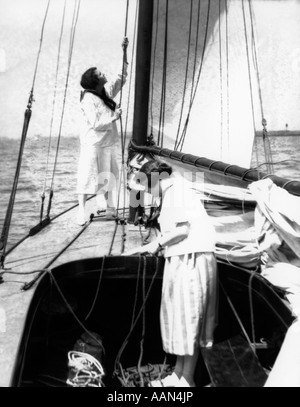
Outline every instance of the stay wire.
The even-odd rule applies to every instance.
[[[154,44],[152,57],[153,63],[151,69],[151,78],[152,78],[151,82],[151,86],[150,91],[151,89],[150,100],[150,120],[151,134],[153,134],[153,121],[154,123],[153,115],[154,117],[153,110],[154,91],[155,75],[156,56],[157,46],[158,37],[158,33],[159,17],[158,19],[159,13],[159,0],[157,0],[156,5],[156,10],[155,29]]]
[[[46,187],[47,179],[49,164],[50,149],[51,145],[52,135],[54,116],[54,111],[56,103],[57,89],[58,75],[60,64],[60,56],[62,40],[63,35],[65,18],[66,4],[66,0],[65,0],[64,5],[60,34],[59,41],[57,56],[56,70],[55,77],[54,92],[53,96],[52,109],[50,125],[49,138],[47,156],[45,175],[42,193],[41,196],[42,201],[41,204],[40,216],[40,220],[42,223],[44,208],[44,203]]]
[[[157,144],[161,146],[162,148],[163,144],[164,132],[165,114],[166,92],[167,67],[167,60],[168,52],[167,54],[168,48],[167,46],[168,42],[168,24],[169,6],[169,2],[170,1],[166,0],[166,9],[165,26],[164,47],[163,70],[162,76],[161,99],[160,108],[159,123],[159,127]]]
[[[132,318],[129,331],[119,350],[115,360],[114,367],[114,371],[116,372],[118,368],[120,368],[123,376],[123,380],[125,380],[124,373],[123,375],[123,371],[121,368],[121,364],[120,362],[121,356],[123,352],[126,347],[132,331],[133,331],[135,319],[136,310],[138,295],[139,282],[140,278],[141,268],[143,256],[139,256],[139,262],[138,267],[136,284],[134,301],[132,314]]]
[[[112,255],[111,254],[117,230],[119,223],[119,211],[118,213],[120,202],[121,191],[121,187],[123,184],[124,196],[124,203],[123,208],[125,205],[125,201],[126,197],[125,190],[126,181],[125,172],[125,139],[123,130],[123,126],[122,117],[120,115],[120,127],[121,149],[121,170],[119,179],[117,203],[117,217],[114,230],[110,247],[108,255]],[[127,47],[123,47],[122,69],[121,82],[120,96],[119,103],[119,107],[121,107],[122,103],[123,90],[124,80],[124,66],[127,61]],[[125,228],[125,212],[123,209],[123,221],[121,222],[122,226],[122,246],[121,253],[123,253],[125,245],[125,235],[126,237]],[[126,8],[125,25],[124,37],[127,37],[128,14],[129,6],[129,0],[127,0],[126,4]]]
[[[40,56],[43,42],[44,33],[45,25],[47,18],[50,4],[51,0],[48,0],[48,1],[44,18],[42,25],[40,40],[40,42],[37,56],[35,68],[34,73],[32,86],[30,94],[30,101],[29,103],[31,109],[31,102],[33,101],[33,97],[34,89],[37,73]]]
[[[251,72],[249,54],[248,36],[247,29],[246,17],[245,13],[244,0],[242,0],[242,9],[243,17],[244,29],[245,43],[247,60],[248,76],[250,91],[251,108],[252,112],[252,118],[254,130],[254,138],[255,136],[256,131],[255,120],[254,106],[253,95],[253,90],[252,85]]]
[[[226,82],[227,100],[226,98],[227,104],[227,149],[228,153],[230,150],[229,146],[230,132],[229,130],[230,126],[230,108],[229,110],[230,102],[229,79],[229,34],[228,13],[228,0],[225,0],[225,16],[226,46]]]
[[[116,375],[117,371],[117,364],[119,364],[119,368],[123,369],[122,368],[120,362],[119,362],[121,355],[123,352],[134,329],[145,306],[152,289],[153,284],[156,279],[159,269],[158,257],[156,256],[155,255],[156,261],[156,267],[148,289],[143,302],[139,311],[131,327],[129,332],[126,337],[118,353],[115,364],[115,370],[114,372]],[[143,255],[143,263],[144,261],[143,268],[147,267],[146,266],[146,256]]]
[[[37,55],[35,68],[34,72],[32,85],[28,101],[27,108],[25,112],[22,132],[20,145],[18,159],[12,189],[6,214],[0,240],[0,249],[1,253],[0,260],[0,268],[4,268],[5,255],[11,221],[14,204],[16,195],[20,172],[24,148],[32,112],[32,104],[34,100],[34,89],[35,83],[41,51],[43,42],[45,24],[47,19],[50,2],[50,0],[48,0],[47,6],[42,26],[39,47]]]
[[[206,19],[205,33],[204,37],[203,44],[201,59],[198,75],[197,79],[196,84],[192,98],[192,101],[190,107],[189,114],[191,110],[194,102],[198,87],[202,71],[203,64],[204,60],[204,56],[206,48],[208,35],[208,29],[209,25],[210,13],[211,0],[208,0],[207,10]],[[181,138],[178,144],[180,147],[181,152],[183,147],[185,139],[186,133],[182,134]],[[188,116],[186,120],[186,126],[187,126],[189,119],[189,115]]]
[[[269,172],[274,173],[272,153],[266,128],[267,122],[264,116],[263,101],[262,96],[262,92],[260,80],[259,69],[256,44],[254,30],[254,25],[253,8],[251,0],[248,0],[248,4],[249,12],[251,23],[252,47],[254,63],[257,78],[258,90],[259,97],[260,103],[261,117],[263,129],[263,139],[266,159],[270,162],[269,168]],[[255,136],[256,149],[257,159],[258,164],[257,139]]]
[[[129,108],[131,93],[132,86],[133,70],[133,63],[131,63],[130,73],[129,76],[129,89],[127,101],[127,106],[128,106],[126,114],[125,127],[125,136],[123,142],[123,149],[125,152],[128,123],[129,112]],[[132,47],[131,56],[131,61],[135,60],[134,59],[135,47],[136,40],[137,26],[138,3],[137,1],[136,3],[135,17],[134,26],[133,43]]]
[[[48,271],[51,281],[55,286],[62,299],[69,310],[74,319],[76,320],[79,325],[91,338],[95,340],[95,341],[102,349],[104,351],[103,343],[99,341],[98,338],[93,335],[87,328],[84,324],[77,316],[74,311],[72,307],[69,303],[62,291],[51,270],[48,270]]]
[[[76,29],[78,20],[79,13],[81,2],[81,0],[76,0],[74,5],[72,23],[70,34],[69,49],[68,63],[66,79],[64,93],[62,110],[59,129],[58,138],[56,149],[55,160],[53,168],[52,178],[51,183],[49,200],[47,212],[47,216],[49,216],[51,208],[51,204],[54,190],[54,179],[57,165],[58,155],[61,137],[64,114],[69,80],[71,64],[74,45]]]
[[[177,131],[177,133],[174,146],[174,150],[178,149],[177,148],[177,143],[178,141],[181,124],[183,113],[184,106],[185,102],[185,97],[186,93],[188,76],[189,68],[190,55],[191,43],[192,23],[193,19],[193,0],[190,0],[190,12],[189,23],[188,44],[186,60],[185,75],[183,91],[182,98],[179,120]]]
[[[85,321],[89,318],[94,308],[99,295],[100,285],[101,285],[104,269],[104,267],[106,256],[104,256],[102,261],[101,270],[99,274],[99,277],[96,291],[92,305],[90,309],[85,318]]]
[[[241,320],[237,311],[229,297],[229,296],[224,287],[222,283],[219,280],[219,283],[226,298],[232,310],[235,317],[241,328],[243,333],[253,352],[255,353],[255,349],[253,344],[252,344],[248,334]]]
[[[185,136],[187,131],[192,105],[192,98],[195,87],[196,68],[198,56],[198,49],[200,26],[201,5],[201,0],[198,0],[197,22],[196,37],[195,50],[194,61],[192,79],[191,93],[190,94],[189,109],[182,133],[180,141],[180,143],[184,137],[185,139]],[[179,142],[177,148],[178,149],[179,147]]]
[[[93,221],[93,217],[91,214],[90,221],[85,224],[82,228],[70,242],[56,255],[51,259],[51,260],[37,276],[31,281],[27,283],[25,283],[22,289],[23,291],[30,289],[40,278],[57,259],[72,245],[87,228],[91,223]]]
[[[219,67],[220,83],[220,123],[221,131],[220,129],[221,135],[221,141],[220,145],[221,151],[220,150],[221,156],[222,158],[223,154],[223,76],[222,45],[222,41],[221,12],[221,0],[219,0],[219,7],[218,14],[219,12],[218,24],[219,44],[219,59],[220,63]]]
[[[137,366],[140,379],[141,387],[144,387],[144,382],[143,375],[141,370],[144,350],[143,345],[144,347],[145,332],[146,318],[145,311],[145,307],[143,308],[142,317],[142,334],[140,342],[140,353]],[[142,297],[144,303],[145,297],[145,290],[146,270],[146,264],[144,259],[143,276],[142,283],[143,281],[142,290]]]

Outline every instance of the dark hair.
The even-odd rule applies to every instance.
[[[81,93],[81,101],[83,98],[85,93],[88,92],[92,93],[96,95],[102,99],[106,106],[108,106],[111,110],[115,111],[116,106],[116,102],[107,95],[104,85],[103,87],[101,91],[102,92],[98,92],[97,93],[96,88],[99,82],[99,79],[95,73],[97,68],[95,67],[91,67],[82,74],[80,84],[85,90],[85,91]]]
[[[165,163],[159,160],[150,160],[143,164],[140,170],[140,172],[146,173],[144,174],[148,176],[150,175],[154,172],[158,172],[160,174],[164,172],[167,172],[170,176],[172,173],[172,167]]]
[[[165,163],[159,160],[149,160],[149,161],[142,165],[142,166],[139,171],[140,172],[144,173],[147,177],[148,183],[148,187],[151,188],[151,174],[156,173],[159,175],[163,173],[168,173],[166,174],[171,175],[173,170],[172,171],[172,167]]]

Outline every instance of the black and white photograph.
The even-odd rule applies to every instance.
[[[0,387],[99,387],[104,390],[101,402],[129,402],[142,405],[154,402],[189,403],[200,400],[200,388],[271,388],[300,387],[300,0],[0,0]]]

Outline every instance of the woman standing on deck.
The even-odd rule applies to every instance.
[[[107,80],[105,74],[95,67],[90,68],[82,75],[80,84],[84,89],[81,95],[81,108],[83,115],[83,119],[82,128],[80,134],[80,152],[78,168],[77,188],[79,207],[77,219],[77,223],[82,225],[86,222],[85,211],[86,196],[96,194],[97,207],[101,210],[100,203],[103,194],[105,197],[107,206],[106,211],[106,217],[114,217],[116,214],[116,200],[119,171],[116,158],[119,139],[116,122],[120,117],[122,113],[121,109],[117,108],[114,99],[126,81],[127,73],[127,52],[128,40],[126,36],[122,43],[124,54],[124,63],[122,73],[114,80],[106,86]]]
[[[152,387],[195,387],[194,375],[200,347],[210,347],[213,343],[213,334],[217,318],[217,266],[214,253],[215,249],[215,231],[199,197],[183,178],[176,178],[172,173],[172,168],[166,164],[155,160],[150,160],[141,167],[139,177],[140,183],[146,183],[146,190],[154,196],[161,196],[161,208],[158,220],[161,228],[161,235],[151,243],[126,253],[125,255],[141,253],[155,253],[163,247],[165,251],[165,266],[164,270],[160,314],[161,333],[164,351],[177,356],[174,372],[162,379],[152,382]]]

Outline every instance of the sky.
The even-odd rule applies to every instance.
[[[2,112],[0,116],[0,137],[20,138],[24,114],[33,80],[34,71],[39,47],[43,20],[49,0],[0,0],[0,108]],[[64,130],[68,135],[77,131],[76,118],[80,90],[79,81],[82,73],[91,66],[97,66],[105,71],[108,76],[120,71],[122,66],[122,50],[121,45],[125,32],[126,0],[81,0],[81,4],[75,38],[65,112]],[[33,134],[45,134],[45,128],[49,123],[53,98],[58,47],[63,15],[64,0],[51,0],[44,31],[44,36],[40,56],[34,90],[35,101],[32,108],[33,113],[29,131],[29,136]],[[61,51],[59,76],[60,84],[57,90],[57,112],[61,111],[61,101],[64,91],[72,16],[75,0],[67,0],[66,13]],[[136,4],[135,0],[130,0],[127,31],[127,36],[131,39],[133,35],[133,24],[132,20],[135,16]],[[129,44],[128,55],[132,52]],[[56,115],[58,123],[61,118]]]
[[[300,129],[300,0],[252,0],[258,13],[256,19],[259,38],[261,72],[265,72],[261,77],[265,109],[269,130],[282,130],[287,122],[290,130]],[[32,84],[42,25],[48,0],[0,0],[0,110],[0,137],[20,138],[24,114]],[[109,76],[120,69],[122,57],[121,43],[125,32],[125,21],[127,0],[82,0],[76,34],[69,82],[68,99],[65,110],[64,129],[65,134],[73,134],[77,132],[78,101],[80,90],[79,81],[81,73],[90,66],[100,66]],[[41,134],[46,135],[50,120],[55,74],[57,53],[64,0],[51,0],[49,12],[45,27],[43,43],[35,85],[33,114],[28,135]],[[60,112],[63,94],[66,71],[72,10],[75,0],[67,0],[67,9],[62,48],[61,66],[59,74],[61,84],[57,91],[58,95],[57,112]],[[128,20],[128,36],[131,41],[133,37],[133,24],[136,6],[135,0],[130,0]],[[211,83],[217,83],[218,71],[214,77],[208,64],[207,69],[207,96],[203,99],[208,101],[210,97]],[[217,36],[211,38],[209,46],[213,64],[218,57]],[[242,0],[229,0],[231,6]],[[233,90],[232,95],[239,86],[238,80]],[[60,117],[59,113],[54,116],[59,123]],[[237,109],[240,102],[237,96]],[[128,52],[131,53],[130,42]],[[203,104],[203,110],[208,106]]]

